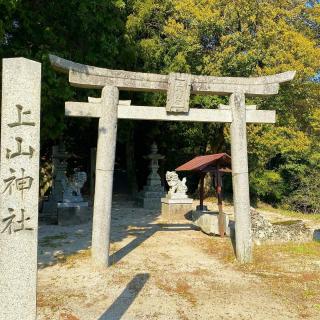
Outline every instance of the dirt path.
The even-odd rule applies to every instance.
[[[274,294],[266,281],[257,276],[248,274],[223,263],[215,254],[208,254],[204,247],[209,237],[196,230],[187,221],[175,224],[166,224],[159,220],[156,212],[131,207],[130,203],[116,202],[113,208],[111,259],[113,266],[104,270],[96,270],[90,264],[89,251],[85,250],[78,254],[65,259],[59,250],[69,253],[75,250],[86,249],[90,241],[90,225],[84,225],[71,228],[53,227],[42,227],[40,238],[40,262],[38,294],[38,319],[101,320],[182,319],[226,319],[231,320],[302,319],[295,305]],[[55,263],[56,260],[61,261],[51,266],[43,267],[49,263]],[[221,248],[217,245],[217,253]]]

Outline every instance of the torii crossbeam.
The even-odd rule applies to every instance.
[[[50,54],[50,62],[56,70],[68,74],[70,84],[77,87],[102,89],[101,99],[89,98],[89,102],[66,102],[65,109],[66,116],[94,117],[99,118],[99,130],[97,146],[96,179],[93,218],[92,245],[92,258],[95,265],[107,266],[109,258],[110,228],[112,197],[112,191],[117,125],[117,119],[131,119],[173,121],[222,122],[231,123],[231,149],[234,205],[236,238],[236,251],[237,259],[242,263],[250,262],[252,257],[252,248],[247,149],[246,123],[275,123],[275,110],[257,110],[255,106],[245,106],[245,96],[265,96],[274,95],[278,93],[280,83],[291,81],[295,75],[294,71],[285,72],[280,74],[253,78],[200,76],[187,74],[173,73],[165,75],[104,69],[72,62]],[[126,102],[119,101],[119,90],[132,91],[167,92],[167,107],[133,106]],[[223,95],[229,96],[229,106],[220,105],[218,109],[189,109],[189,103],[190,94]]]

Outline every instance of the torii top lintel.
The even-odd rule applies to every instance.
[[[53,67],[58,71],[69,74],[69,81],[73,86],[87,88],[95,88],[100,89],[107,85],[111,85],[117,87],[121,90],[136,91],[167,92],[170,88],[170,81],[173,77],[176,82],[185,83],[185,85],[190,87],[190,93],[195,94],[229,95],[235,92],[242,92],[249,96],[262,96],[273,95],[278,93],[280,83],[291,81],[295,75],[295,70],[269,76],[244,78],[246,77],[223,77],[205,76],[182,74],[175,74],[165,75],[105,69],[73,62],[54,55],[49,55],[50,61]]]

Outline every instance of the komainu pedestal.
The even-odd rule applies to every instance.
[[[193,199],[188,198],[184,199],[178,199],[162,198],[161,201],[161,217],[165,220],[172,222],[184,220],[186,220],[186,216],[192,211],[192,207]]]

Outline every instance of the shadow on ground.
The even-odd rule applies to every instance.
[[[149,238],[153,236],[157,231],[165,232],[169,232],[195,230],[195,227],[191,224],[159,224],[155,224],[139,225],[139,229],[135,229],[133,233],[129,231],[128,234],[133,234],[138,236],[126,245],[110,256],[110,264],[114,264],[118,262],[133,250],[139,246],[145,241]]]
[[[134,239],[117,251],[111,254],[110,259],[111,264],[116,263],[158,231],[170,231],[193,230],[193,224],[160,224],[155,221],[160,216],[160,210],[149,210],[137,207],[133,201],[129,201],[115,194],[112,209],[111,236],[111,243],[119,242],[129,237]],[[90,249],[91,245],[92,222],[86,224],[70,226],[46,225],[40,225],[39,230],[38,263],[38,268],[44,268],[55,264],[67,256],[85,250]]]
[[[138,274],[128,283],[126,287],[117,299],[113,303],[97,320],[120,320],[127,310],[136,298],[150,277],[148,273],[141,273],[143,274]]]

